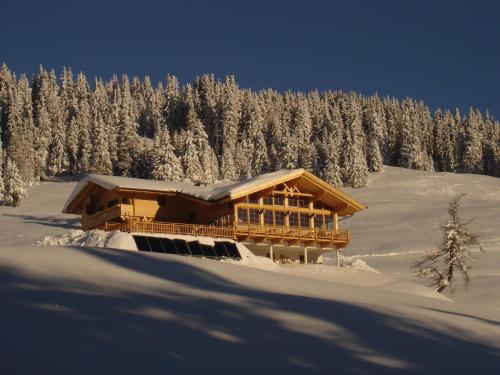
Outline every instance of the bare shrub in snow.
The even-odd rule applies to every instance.
[[[460,193],[451,200],[448,208],[449,218],[448,222],[442,227],[443,231],[443,240],[440,246],[430,254],[415,262],[412,266],[416,271],[417,276],[422,277],[431,278],[432,282],[430,286],[434,286],[437,292],[441,292],[451,284],[454,274],[456,268],[463,276],[466,290],[470,281],[470,262],[475,260],[470,250],[470,246],[478,245],[481,252],[485,252],[478,241],[478,235],[473,233],[468,230],[467,226],[472,220],[464,223],[459,215],[459,205],[461,198],[466,194]]]

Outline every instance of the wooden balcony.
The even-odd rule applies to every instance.
[[[308,243],[317,242],[325,244],[336,244],[344,246],[350,241],[350,232],[347,230],[341,230],[337,231],[314,228],[309,228],[244,224],[239,224],[235,226],[214,226],[178,223],[126,221],[121,223],[105,222],[102,229],[109,231],[116,230],[132,233],[151,233],[202,236],[217,238],[228,238],[239,240],[252,239],[256,241],[263,240],[282,241]]]
[[[91,215],[86,215],[82,221],[82,229],[86,230],[101,226],[107,222],[114,219],[127,217],[133,215],[133,206],[125,204],[117,204],[95,213]]]

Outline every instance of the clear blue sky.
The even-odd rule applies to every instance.
[[[62,66],[70,66],[75,71],[83,70],[90,77],[96,75],[107,79],[113,74],[148,75],[155,81],[163,79],[167,73],[176,74],[182,82],[192,81],[196,75],[213,72],[220,77],[234,73],[240,86],[257,89],[270,87],[279,90],[339,89],[421,99],[433,107],[468,109],[471,105],[484,110],[489,109],[496,118],[500,118],[500,0],[347,0],[343,1],[311,0],[306,1],[284,0],[197,0],[168,1],[149,0],[0,0],[1,27],[0,62],[6,62],[13,71],[32,74],[39,64],[61,71]]]

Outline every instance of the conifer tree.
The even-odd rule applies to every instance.
[[[26,197],[26,191],[25,184],[22,179],[20,175],[17,167],[15,163],[7,156],[3,172],[4,180],[4,193],[3,201],[4,205],[13,206],[15,207],[20,205]]]
[[[240,117],[240,105],[239,92],[233,77],[228,75],[224,84],[224,98],[221,104],[220,109],[221,114],[220,119],[220,123],[216,128],[215,150],[219,159],[221,178],[233,181],[238,180],[237,166],[235,162],[236,152],[236,147],[238,140],[238,136]]]
[[[135,151],[135,146],[137,143],[137,135],[138,125],[135,121],[135,117],[133,101],[127,79],[124,77],[123,87],[121,91],[122,95],[120,103],[118,131],[117,136],[117,158],[115,171],[117,175],[128,176],[131,174]]]
[[[91,112],[90,107],[91,93],[85,74],[81,73],[77,75],[76,89],[75,87],[76,92],[77,108],[74,120],[77,124],[75,126],[78,130],[77,158],[77,162],[75,175],[77,176],[87,173],[90,169],[90,155],[92,146],[91,143]]]
[[[50,128],[51,139],[49,143],[47,159],[47,174],[53,176],[63,171],[67,163],[65,148],[66,128],[64,121],[64,111],[58,93],[59,89],[55,72],[52,70],[49,74],[49,87],[46,98],[47,109],[50,120],[51,130]]]
[[[312,120],[307,100],[302,94],[298,98],[295,111],[293,118],[293,127],[294,129],[293,136],[297,145],[297,166],[311,171],[313,168],[313,163],[316,157],[315,152],[315,148],[312,142]]]
[[[256,98],[252,96],[250,92],[246,91],[243,97],[242,104],[242,118],[241,122],[242,134],[242,140],[237,153],[239,159],[236,164],[240,166],[240,170],[245,170],[240,176],[244,175],[249,176],[262,174],[268,169],[268,154],[264,131],[264,120],[260,106]]]
[[[345,124],[344,143],[342,154],[342,172],[343,180],[346,184],[355,188],[366,186],[368,178],[368,170],[366,162],[366,158],[363,151],[364,135],[362,129],[362,117],[361,109],[355,98],[349,98],[348,102],[344,103],[343,109],[345,118],[344,120]]]
[[[102,82],[98,80],[96,83],[96,87],[92,97],[92,122],[93,126],[92,133],[92,139],[93,141],[90,156],[90,167],[89,169],[91,173],[108,175],[112,174],[112,165],[108,145],[109,141],[107,127],[104,119],[107,106],[105,89]]]
[[[174,149],[170,141],[170,138],[167,129],[160,129],[155,137],[153,153],[152,170],[150,175],[152,179],[158,180],[177,181],[182,181],[184,175],[180,161],[175,154]]]
[[[4,180],[4,174],[3,170],[4,162],[4,153],[2,145],[1,136],[1,126],[0,129],[0,202],[3,202],[4,196],[5,187]]]
[[[430,254],[415,262],[412,267],[416,270],[416,275],[420,277],[431,278],[432,280],[431,286],[435,287],[437,292],[441,292],[451,285],[454,275],[455,270],[461,272],[464,280],[464,285],[467,289],[470,279],[470,262],[475,260],[470,250],[470,246],[477,245],[482,252],[483,250],[478,241],[478,236],[468,230],[467,224],[462,221],[459,214],[459,207],[460,201],[464,194],[459,194],[450,201],[448,210],[449,216],[448,222],[442,227],[443,231],[443,239],[441,245]]]
[[[380,145],[383,131],[382,130],[384,120],[383,117],[383,112],[379,106],[380,102],[377,97],[372,97],[365,105],[365,109],[363,119],[363,127],[365,131],[367,143],[366,150],[367,163],[369,171],[373,172],[377,172],[381,170],[383,165],[383,159]]]
[[[481,134],[482,119],[479,112],[471,108],[465,118],[463,126],[463,135],[460,154],[462,155],[460,168],[463,173],[483,173],[483,155],[482,142],[483,140]]]

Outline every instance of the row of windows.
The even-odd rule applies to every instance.
[[[268,205],[283,206],[284,204],[284,198],[282,197],[271,196],[267,196],[263,198],[263,204]],[[306,208],[308,205],[307,206],[307,202],[305,199],[293,198],[289,198],[288,200],[288,204],[289,206]],[[259,203],[259,201],[257,197],[250,197],[249,202],[252,203]]]
[[[260,219],[259,210],[255,209],[238,208],[238,222],[244,224],[260,224]],[[303,213],[291,212],[288,216],[289,222],[289,226],[294,227],[310,227],[310,215],[307,213]],[[281,211],[266,211],[264,213],[264,223],[267,225],[272,225],[281,226],[285,225],[285,213]],[[314,215],[314,226],[317,228],[327,228],[331,229],[332,225],[332,219],[326,215]]]

